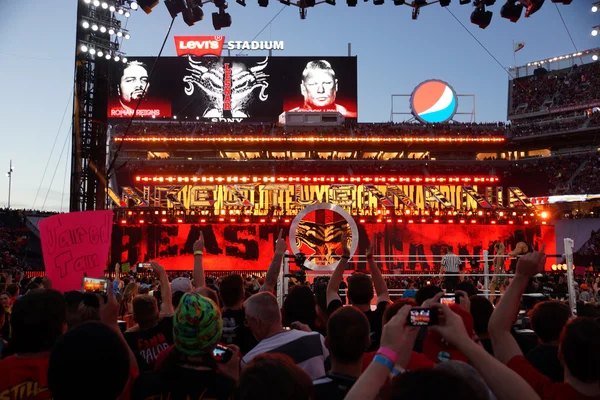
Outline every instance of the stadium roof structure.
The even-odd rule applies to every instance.
[[[598,61],[600,54],[600,47],[587,50],[556,56],[541,60],[533,61],[515,68],[511,66],[510,71],[516,71],[516,78],[532,75],[537,68],[544,68],[548,70],[557,70],[571,67],[576,64],[587,64]]]

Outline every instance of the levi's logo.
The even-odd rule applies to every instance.
[[[220,57],[224,41],[224,36],[176,36],[174,37],[177,56],[189,55],[198,56],[212,55],[219,56]]]

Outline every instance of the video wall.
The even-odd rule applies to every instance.
[[[269,266],[280,227],[274,224],[226,224],[204,225],[179,224],[171,225],[114,226],[111,253],[111,265],[117,262],[132,264],[156,259],[168,270],[193,270],[192,246],[202,231],[205,241],[204,264],[205,270],[266,270]],[[383,267],[389,270],[403,269],[417,271],[425,271],[434,267],[434,255],[441,255],[446,245],[452,245],[457,255],[482,255],[485,248],[492,254],[495,241],[503,241],[508,251],[516,245],[513,235],[516,229],[524,230],[528,241],[538,250],[545,243],[548,255],[556,252],[554,226],[518,227],[511,225],[461,225],[438,224],[424,225],[358,224],[359,233],[358,254],[364,254],[374,239],[377,254],[417,256],[409,262],[391,258],[381,261]],[[467,270],[478,263],[476,257],[472,263],[467,265]],[[547,271],[555,261],[549,259],[546,266]],[[290,228],[286,225],[283,230],[286,237]],[[366,267],[360,263],[355,267],[360,270]],[[298,231],[297,236],[304,234]]]
[[[338,111],[348,118],[357,118],[357,57],[216,57],[212,56],[198,57],[187,56],[183,57],[130,57],[127,63],[111,63],[108,119],[131,118],[137,106],[136,118],[176,118],[181,121],[189,120],[239,122],[243,121],[276,122],[281,113],[300,111]]]

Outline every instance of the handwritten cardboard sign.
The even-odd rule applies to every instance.
[[[46,275],[51,279],[53,288],[64,292],[74,290],[80,290],[83,276],[98,278],[102,277],[108,259],[108,255],[111,239],[113,214],[111,210],[101,210],[60,214],[43,219],[39,224]]]

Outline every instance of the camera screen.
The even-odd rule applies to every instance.
[[[410,311],[410,324],[414,326],[429,326],[431,319],[431,309],[414,309]]]
[[[446,295],[440,299],[440,303],[445,305],[449,305],[457,303],[456,302],[456,296],[453,294],[450,294]]]
[[[85,277],[83,281],[83,291],[92,293],[101,294],[107,294],[107,289],[108,282],[106,279],[90,278]]]

